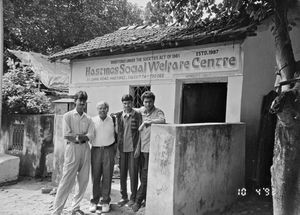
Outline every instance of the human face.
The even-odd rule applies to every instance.
[[[154,100],[151,98],[144,98],[143,103],[143,104],[147,111],[151,111],[154,106]]]
[[[86,100],[82,99],[78,99],[75,101],[76,107],[76,109],[79,114],[82,114],[86,106]]]
[[[132,108],[132,101],[124,101],[122,102],[123,104],[123,110],[128,113],[131,112]]]
[[[98,106],[97,109],[99,115],[101,119],[105,119],[107,117],[108,109],[105,104],[102,104]]]

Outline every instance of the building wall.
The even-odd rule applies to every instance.
[[[79,87],[72,87],[69,93],[74,94],[81,89],[86,91],[89,97],[87,107],[87,113],[92,116],[97,115],[96,106],[97,102],[104,100],[111,106],[109,112],[112,113],[122,110],[123,106],[122,107],[121,97],[125,94],[129,94],[129,89],[130,83],[119,83],[119,85],[95,86],[83,85]],[[156,83],[151,85],[151,91],[156,95],[155,106],[161,108],[165,113],[167,122],[174,122],[174,106],[175,94],[175,83],[168,83],[166,84]],[[139,83],[142,85],[143,83]]]
[[[8,182],[15,181],[18,179],[19,173],[19,167],[20,159],[19,157],[5,154],[0,154],[0,186],[4,183]]]
[[[89,115],[93,116],[97,114],[96,106],[97,102],[102,101],[106,101],[110,105],[110,109],[109,112],[116,112],[122,109],[122,107],[121,98],[123,94],[129,93],[129,86],[127,85],[109,85],[107,86],[100,84],[97,86],[93,85],[89,85],[83,84],[82,86],[78,87],[76,86],[71,88],[70,91],[71,94],[75,94],[78,90],[84,90],[86,91],[88,95],[87,112]]]
[[[171,83],[161,84],[155,84],[151,85],[151,90],[156,96],[156,98],[155,105],[164,111],[166,118],[166,122],[169,123],[174,123],[174,112],[175,96],[176,98],[175,91],[175,85],[174,81],[173,83],[169,82]]]
[[[246,172],[247,184],[251,183],[256,166],[254,165],[257,158],[257,145],[261,113],[261,109],[263,98],[266,95],[272,90],[274,90],[275,76],[275,68],[276,64],[275,57],[275,49],[274,38],[270,31],[269,27],[263,25],[258,28],[257,36],[247,38],[242,45],[243,55],[243,84],[242,93],[241,116],[241,121],[246,123]],[[300,27],[292,29],[291,34],[292,44],[294,49],[295,59],[300,59],[300,42],[298,39],[300,36]]]
[[[149,164],[148,183],[146,211],[146,215],[150,215],[155,214],[159,215],[194,214],[221,214],[222,209],[231,204],[238,198],[238,190],[244,186],[244,177],[245,167],[244,163],[245,155],[245,128],[244,124],[238,123],[234,124],[214,123],[209,123],[205,124],[190,124],[154,125],[151,129],[151,136]]]
[[[120,100],[123,94],[128,93],[130,85],[151,85],[151,91],[156,94],[156,98],[155,105],[160,108],[165,112],[167,123],[180,123],[180,112],[182,84],[187,83],[218,82],[228,82],[227,110],[226,119],[227,122],[240,122],[240,109],[241,91],[242,83],[240,46],[239,43],[222,43],[220,44],[212,44],[203,46],[189,47],[129,54],[115,56],[77,60],[72,61],[72,73],[71,78],[70,93],[73,94],[79,90],[86,90],[89,96],[87,112],[91,115],[97,115],[95,106],[98,100],[106,100],[110,105],[110,112],[114,112],[122,110],[122,104]],[[165,61],[172,62],[184,62],[189,61],[189,68],[185,68],[181,63],[182,68],[178,69],[168,70],[163,67],[152,72],[151,75],[164,75],[164,78],[140,78],[129,80],[118,81],[109,79],[103,80],[104,76],[91,76],[85,75],[92,71],[99,71],[103,68],[112,68],[119,64],[111,63],[114,61],[124,61],[126,65],[133,66],[151,62],[157,62],[164,63]],[[233,67],[228,65],[224,66],[207,68],[196,68],[192,67],[192,59],[198,58],[201,59],[223,57],[226,56],[236,56],[236,63]],[[208,55],[203,54],[202,51],[216,50],[217,48],[220,53]],[[140,62],[136,59],[142,59],[150,57],[157,57],[156,60],[145,60]],[[107,75],[108,78],[121,76],[120,74],[117,76]],[[126,64],[130,59],[135,61]]]
[[[53,185],[57,186],[59,183],[62,176],[63,168],[64,158],[66,143],[63,136],[63,115],[60,115],[56,114],[54,118],[54,137],[53,141],[54,143],[53,162],[52,182]]]
[[[70,92],[73,94],[80,89],[87,91],[89,95],[88,114],[93,115],[97,115],[95,106],[97,101],[102,100],[106,100],[110,105],[110,112],[115,112],[122,109],[122,105],[120,99],[123,94],[129,93],[129,85],[136,85],[151,84],[151,90],[156,94],[156,100],[155,105],[163,110],[165,113],[168,123],[180,123],[182,92],[182,86],[186,83],[217,82],[227,82],[228,86],[226,110],[226,122],[246,122],[246,170],[247,185],[251,181],[256,167],[255,162],[257,155],[257,143],[260,119],[260,113],[263,96],[267,94],[274,89],[275,71],[275,64],[274,38],[267,26],[260,26],[256,37],[248,37],[243,41],[230,42],[219,44],[209,44],[201,46],[189,47],[148,52],[126,54],[122,55],[73,61]],[[79,74],[86,73],[84,65],[96,65],[98,61],[106,63],[110,60],[137,58],[141,56],[167,56],[171,54],[183,51],[189,56],[188,50],[201,50],[214,49],[220,46],[234,47],[226,51],[236,53],[236,46],[241,48],[238,54],[238,66],[232,69],[228,68],[224,68],[224,70],[191,72],[187,71],[177,72],[171,77],[169,73],[165,73],[166,77],[160,80],[158,79],[153,80],[147,79],[143,80],[117,81],[99,81],[86,83]],[[298,39],[300,35],[300,30],[298,26],[291,31],[291,37],[296,60],[300,59],[300,42]]]
[[[227,102],[226,121],[228,123],[234,123],[241,122],[241,105],[242,91],[243,75],[237,75],[239,76],[234,76],[228,77],[228,87]]]
[[[23,176],[46,176],[47,171],[46,162],[46,157],[48,154],[53,152],[53,124],[54,116],[49,114],[43,115],[19,115],[3,116],[3,119],[2,130],[5,134],[5,138],[1,140],[2,147],[6,154],[14,155],[20,157],[20,169],[19,174]],[[23,129],[20,129],[20,132],[14,132],[15,128],[15,124],[22,125]],[[14,146],[12,145],[18,143],[18,144]]]
[[[244,55],[244,60],[243,73],[244,75],[242,99],[242,108],[241,121],[246,123],[246,179],[247,185],[253,183],[254,175],[255,174],[258,145],[258,132],[260,121],[260,115],[263,96],[267,94],[274,89],[275,71],[274,50],[272,40],[267,32],[261,32],[255,37],[250,37],[246,39],[243,45]]]

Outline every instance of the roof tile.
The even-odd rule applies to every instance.
[[[188,42],[192,44],[198,43],[219,42],[226,40],[241,39],[241,37],[246,37],[246,33],[253,30],[251,22],[237,19],[234,23],[232,20],[227,21],[228,25],[222,20],[222,25],[214,23],[210,23],[206,25],[186,27],[171,26],[165,27],[161,27],[157,26],[151,27],[145,25],[139,26],[130,26],[122,27],[118,30],[112,33],[110,33],[83,43],[66,49],[60,52],[54,54],[49,58],[53,60],[66,58],[71,59],[81,56],[87,56],[92,52],[101,55],[101,52],[107,51],[118,50],[122,49],[125,54],[129,48],[144,47],[148,50],[157,48],[162,45],[162,41],[164,44],[172,44],[171,42]]]

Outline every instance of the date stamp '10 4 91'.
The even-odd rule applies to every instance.
[[[256,188],[254,193],[260,196],[268,196],[272,195],[273,197],[274,191],[272,188],[267,187],[263,187],[261,188]],[[242,197],[247,196],[248,192],[247,194],[247,189],[245,188],[239,188],[237,191],[237,195]]]

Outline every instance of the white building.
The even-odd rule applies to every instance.
[[[185,29],[176,27],[158,28],[152,28],[145,26],[122,28],[114,32],[62,51],[51,56],[51,60],[67,58],[71,60],[70,95],[79,90],[85,90],[89,95],[87,112],[91,115],[96,115],[96,103],[101,100],[107,101],[110,105],[110,112],[120,111],[122,107],[121,98],[123,94],[130,93],[135,97],[135,105],[139,106],[139,96],[148,89],[155,93],[156,97],[155,105],[165,111],[167,123],[226,122],[246,122],[246,177],[249,183],[253,170],[257,151],[257,139],[260,120],[260,113],[263,96],[267,94],[274,89],[275,73],[275,60],[274,39],[268,26],[260,25],[257,30],[252,24],[240,26],[237,24],[228,29],[226,25],[217,30]],[[296,27],[290,32],[296,60],[300,58],[300,33],[300,27]]]

